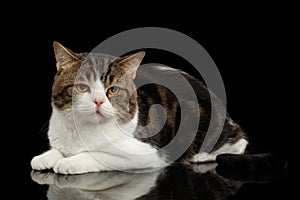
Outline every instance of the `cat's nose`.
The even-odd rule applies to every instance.
[[[98,108],[99,107],[105,102],[103,100],[99,99],[95,99],[94,102]]]

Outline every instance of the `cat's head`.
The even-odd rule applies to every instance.
[[[128,122],[133,119],[137,112],[137,98],[136,89],[133,81],[136,75],[136,72],[145,54],[144,52],[140,52],[127,56],[119,58],[107,55],[95,53],[75,53],[57,42],[54,42],[54,49],[56,60],[57,73],[56,73],[52,89],[52,105],[57,110],[66,113],[76,114],[79,119],[88,122],[96,121],[100,122],[112,119],[116,119],[123,123]]]

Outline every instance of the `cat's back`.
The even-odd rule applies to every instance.
[[[157,65],[150,64],[148,65],[144,65],[139,68],[137,74],[135,81],[137,88],[147,85],[156,85],[156,87],[162,90],[163,87],[168,89],[163,92],[169,91],[175,94],[177,99],[190,99],[196,96],[198,100],[199,99],[205,99],[209,101],[210,98],[208,89],[203,83],[194,77],[187,73],[181,70],[169,67]],[[164,95],[162,92],[157,95]],[[152,87],[148,89],[153,89]],[[156,91],[151,91],[154,92]]]

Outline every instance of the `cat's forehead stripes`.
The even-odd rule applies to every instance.
[[[84,62],[83,61],[82,67],[84,71],[84,74],[87,80],[91,82],[95,82],[99,76],[98,74],[100,73],[98,67],[95,66],[99,66],[97,60],[90,57],[87,57]]]
[[[102,76],[101,75],[101,80],[104,84],[106,87],[110,85],[121,85],[126,84],[127,81],[128,83],[128,78],[130,77],[126,76],[127,69],[126,71],[122,66],[121,66],[116,63],[111,63],[105,70]]]
[[[105,82],[106,84],[109,74],[111,73],[112,65],[113,64],[109,64],[104,70],[104,71],[101,76],[100,78],[104,84]]]
[[[108,74],[110,69],[111,64],[115,59],[116,58],[111,56],[99,54],[89,54],[85,59],[82,64],[81,69],[82,67],[81,71],[83,71],[83,75],[86,77],[87,81],[91,82],[95,82],[97,80],[103,80],[103,77],[106,77],[106,74]]]

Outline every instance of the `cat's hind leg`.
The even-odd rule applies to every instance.
[[[202,152],[199,153],[193,156],[190,161],[194,163],[201,162],[215,161],[217,156],[221,154],[243,154],[248,144],[248,141],[245,139],[243,138],[232,144],[226,143],[218,149],[210,153]]]
[[[63,156],[59,151],[55,149],[52,149],[40,155],[34,157],[31,161],[31,165],[34,170],[41,170],[52,169],[58,160],[62,159],[63,157]]]

